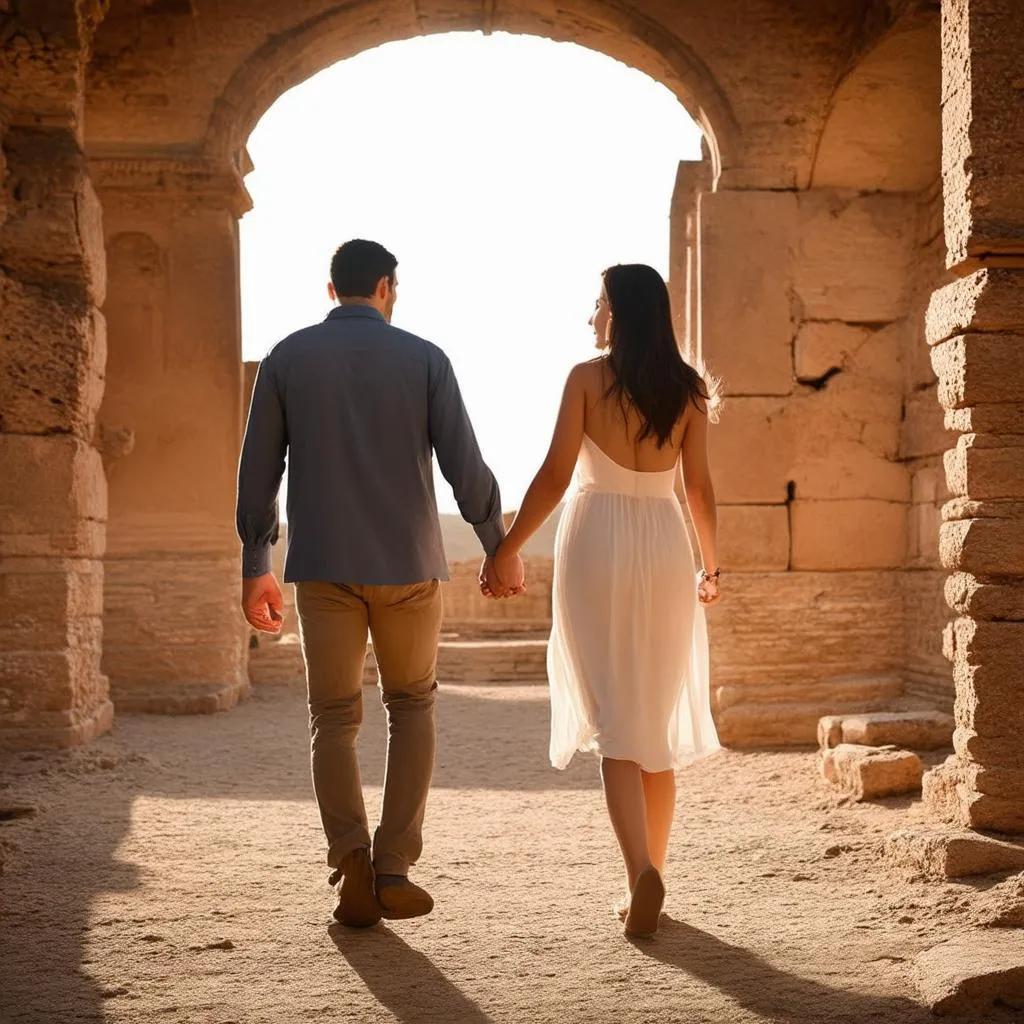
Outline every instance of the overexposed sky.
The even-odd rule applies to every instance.
[[[668,89],[636,70],[582,47],[533,37],[460,33],[392,43],[339,63],[283,95],[262,118],[247,144],[256,169],[246,178],[255,206],[241,221],[243,358],[257,360],[280,338],[325,316],[331,307],[326,292],[331,254],[341,242],[356,236],[384,243],[398,258],[399,294],[393,322],[440,345],[452,360],[485,457],[499,479],[505,509],[516,508],[547,450],[566,374],[572,365],[595,354],[588,320],[607,264],[646,261],[667,275],[670,201],[678,160],[700,158],[700,130]],[[440,511],[457,511],[449,488],[438,476]]]

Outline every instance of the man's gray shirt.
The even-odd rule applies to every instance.
[[[254,387],[239,469],[236,523],[243,546],[242,576],[253,577],[270,572],[270,547],[278,535],[277,497],[287,454],[289,477],[287,501],[288,547],[284,577],[287,582],[314,580],[370,585],[403,585],[448,576],[433,484],[432,451],[453,491],[463,518],[474,527],[486,554],[493,555],[504,535],[498,485],[481,455],[450,361],[438,346],[388,324],[377,310],[364,304],[334,308],[324,322],[294,333],[275,345],[261,363]]]

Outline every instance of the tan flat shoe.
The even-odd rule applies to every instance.
[[[625,933],[637,937],[651,937],[657,930],[662,906],[664,901],[665,891],[661,876],[653,866],[641,873],[633,889],[629,908],[625,922]]]

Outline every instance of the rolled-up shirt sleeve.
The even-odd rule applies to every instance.
[[[442,474],[451,486],[463,520],[473,526],[487,556],[493,556],[505,536],[499,487],[493,474],[484,461],[450,361],[439,349],[434,349],[430,367],[430,386],[428,410],[430,439]]]
[[[236,512],[236,528],[242,544],[242,578],[256,577],[271,572],[270,548],[278,539],[278,493],[284,469],[288,441],[284,409],[273,366],[268,355],[261,363],[256,377],[239,465]]]

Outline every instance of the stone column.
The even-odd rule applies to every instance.
[[[230,707],[247,692],[244,624],[239,611],[239,551],[234,526],[235,483],[242,425],[242,399],[237,220],[248,204],[238,172],[199,161],[93,157],[92,164],[104,207],[110,279],[106,307],[109,341],[108,385],[100,417],[107,436],[131,439],[131,454],[108,459],[110,511],[106,568],[104,664],[118,708],[165,713],[209,712]]]
[[[964,276],[935,292],[928,312],[927,333],[948,427],[961,433],[955,447],[945,455],[946,482],[953,497],[943,510],[940,544],[943,565],[953,573],[947,581],[946,598],[959,617],[947,628],[944,650],[953,663],[956,689],[954,757],[925,777],[925,802],[937,816],[966,827],[1024,833],[1024,569],[1024,111],[1020,57],[1024,44],[1024,9],[1014,0],[943,0],[943,176],[948,266]]]
[[[712,169],[710,160],[706,153],[700,161],[681,161],[678,166],[670,213],[670,261],[669,288],[676,336],[683,348],[685,358],[693,364],[700,361],[699,342],[698,205],[700,195],[712,188]]]
[[[82,151],[82,72],[98,11],[89,4],[43,0],[6,16],[8,31],[0,74],[0,181],[0,350],[0,748],[64,747],[86,742],[109,727],[113,712],[100,662],[106,492],[100,457],[93,444],[96,413],[102,396],[105,355],[104,322],[96,307],[103,299],[105,279],[101,217]]]

